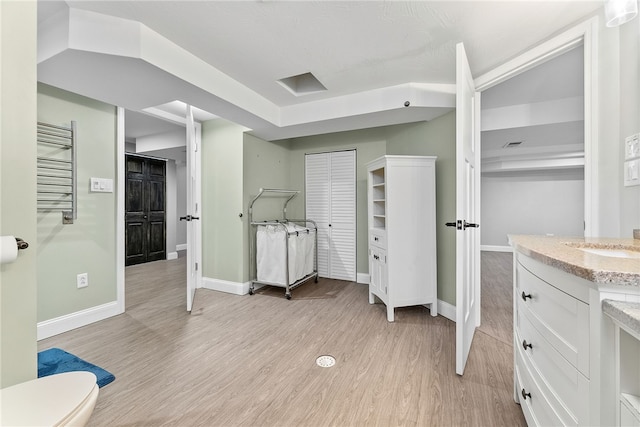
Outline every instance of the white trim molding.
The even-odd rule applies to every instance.
[[[438,299],[437,306],[438,314],[456,323],[456,306],[448,303],[444,301]]]
[[[65,315],[52,319],[37,323],[37,340],[41,340],[84,326],[121,314],[118,301],[114,301],[105,304]]]
[[[244,283],[229,281],[218,279],[203,277],[202,280],[202,288],[211,290],[224,292],[237,295],[245,295],[249,293],[250,282],[244,282]],[[257,285],[253,288],[258,289],[262,286],[261,285]]]
[[[187,246],[188,247],[186,243],[182,244],[177,244],[176,247],[176,251],[187,250]]]
[[[370,282],[370,274],[368,273],[357,273],[356,282],[360,284],[364,284],[368,285]]]
[[[481,245],[480,248],[481,251],[498,252],[513,252],[512,247],[510,246],[487,245]]]
[[[176,252],[168,252],[167,255],[166,259],[169,260],[174,260],[178,258],[178,253]]]
[[[122,107],[117,107],[117,132],[116,155],[116,237],[116,290],[117,314],[125,313],[125,212],[125,109]]]

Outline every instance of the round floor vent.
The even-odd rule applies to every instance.
[[[319,356],[316,360],[317,365],[321,367],[326,368],[332,367],[335,365],[336,361],[334,357],[329,355],[321,355],[323,356]]]

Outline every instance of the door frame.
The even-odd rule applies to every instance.
[[[585,224],[584,237],[599,237],[598,184],[599,170],[597,159],[598,154],[599,111],[598,104],[598,39],[599,17],[595,16],[546,41],[527,51],[517,57],[474,79],[476,91],[481,92],[533,68],[570,50],[582,44],[584,51],[583,69],[584,77],[584,217]]]
[[[125,219],[125,191],[126,171],[125,156],[126,158],[125,141],[125,108],[117,106],[116,109],[116,183],[115,187],[116,191],[116,231],[115,235],[116,259],[116,315],[121,314],[125,312]],[[170,119],[168,117],[158,116],[159,118],[171,121],[178,124],[186,125],[186,119],[180,120],[181,118],[172,115]],[[201,124],[196,121],[196,139],[199,147],[201,143]],[[196,284],[196,288],[202,287],[202,268],[199,268],[199,273]],[[197,174],[196,182],[197,188],[201,188],[201,174]],[[201,247],[197,256],[201,258]]]

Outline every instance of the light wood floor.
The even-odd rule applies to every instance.
[[[39,350],[58,346],[112,372],[117,380],[101,389],[89,426],[237,426],[393,426],[525,426],[520,408],[512,399],[511,288],[503,284],[510,282],[510,254],[483,254],[483,268],[492,275],[484,281],[501,286],[482,298],[483,312],[492,311],[475,337],[464,377],[455,375],[455,324],[442,317],[432,318],[425,307],[396,309],[396,323],[387,323],[383,305],[368,305],[367,286],[332,280],[307,283],[293,291],[293,300],[285,300],[282,288],[267,288],[252,296],[239,296],[198,289],[192,314],[185,312],[185,257],[126,268],[126,313],[39,342]],[[322,369],[314,364],[317,356],[324,354],[336,356],[337,366]],[[496,277],[508,272],[506,279]]]

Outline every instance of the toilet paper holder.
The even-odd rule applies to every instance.
[[[19,250],[24,250],[28,248],[29,246],[29,244],[21,238],[15,237],[16,242],[18,251]]]

